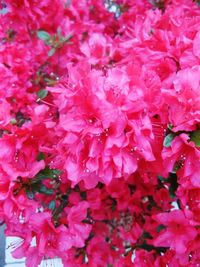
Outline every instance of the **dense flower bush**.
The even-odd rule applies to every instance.
[[[0,2],[0,71],[1,75],[0,96],[0,219],[2,224],[6,224],[5,235],[20,237],[20,242],[12,244],[14,257],[19,258],[26,257],[26,266],[37,267],[43,259],[60,257],[65,267],[89,266],[94,267],[177,267],[181,266],[196,267],[200,265],[200,64],[200,14],[199,1],[185,0],[118,0],[67,0],[9,0]]]

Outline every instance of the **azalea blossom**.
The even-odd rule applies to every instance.
[[[128,0],[75,0],[37,1],[25,0],[15,1],[6,0],[0,2],[0,71],[1,75],[0,96],[0,224],[5,224],[5,235],[19,237],[18,242],[11,244],[13,257],[20,258],[26,257],[26,267],[38,267],[43,259],[60,258],[65,267],[78,267],[84,266],[99,267],[124,267],[128,266],[171,267],[198,266],[200,251],[200,178],[200,107],[199,103],[200,75],[200,9],[198,0]]]

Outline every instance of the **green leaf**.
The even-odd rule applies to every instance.
[[[52,195],[54,191],[51,189],[50,189],[43,185],[40,185],[39,190],[39,192],[47,195]]]
[[[54,55],[56,51],[56,48],[53,47],[53,49],[52,47],[50,51],[49,49],[48,56],[50,57]]]
[[[167,148],[171,146],[171,143],[175,137],[175,134],[173,133],[171,133],[167,135],[164,139],[163,146]]]
[[[37,94],[39,100],[44,98],[48,95],[48,91],[45,89],[41,89],[43,90],[40,90]]]
[[[47,167],[39,172],[35,177],[36,180],[41,180],[50,178],[54,178],[61,173],[59,170],[55,169],[50,169],[47,165]]]
[[[113,267],[113,265],[109,264],[108,263],[107,267]]]
[[[161,224],[157,226],[159,227],[156,228],[156,232],[158,233],[164,229],[166,228],[166,226]]]
[[[171,198],[176,198],[175,190],[174,190],[173,186],[170,185],[169,190],[169,194]]]
[[[193,132],[190,134],[190,141],[193,141],[195,143],[196,147],[200,147],[200,130],[197,130]]]
[[[45,158],[45,156],[43,152],[40,152],[37,157],[37,159],[36,157],[37,161],[44,160]]]
[[[51,209],[53,211],[56,207],[56,202],[53,200],[49,203],[48,208]]]
[[[44,41],[48,41],[51,37],[49,33],[45,31],[44,31],[40,30],[42,31],[37,31],[37,37],[42,40]]]
[[[147,232],[143,232],[142,237],[142,238],[147,239],[152,239],[152,236]]]
[[[176,196],[176,191],[179,185],[178,183],[178,179],[176,174],[174,173],[169,173],[169,175],[168,180],[167,178],[169,185],[170,183],[169,188],[169,194],[171,198],[175,198]]]
[[[157,178],[162,182],[167,180],[166,179],[160,175],[159,174]]]
[[[144,241],[141,245],[137,245],[137,248],[141,248],[147,251],[150,251],[155,250],[155,251],[160,253],[162,252],[166,252],[168,248],[169,247],[156,247],[152,245],[148,244],[145,242]]]
[[[58,175],[62,172],[60,170],[54,169],[55,170],[51,170],[54,175]]]

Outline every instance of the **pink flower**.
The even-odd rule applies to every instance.
[[[34,230],[34,234],[36,238],[37,252],[37,257],[47,255],[51,258],[53,258],[57,255],[61,254],[64,251],[68,251],[74,244],[74,239],[72,235],[69,231],[69,229],[64,226],[61,225],[60,227],[56,228],[55,227],[51,221],[51,214],[47,212],[43,212],[42,214],[35,214],[30,217],[30,224],[33,230]],[[28,251],[28,256],[31,252],[32,251]]]
[[[155,220],[159,223],[167,227],[158,235],[158,236],[154,241],[154,245],[157,246],[169,247],[173,249],[177,254],[183,254],[187,251],[187,247],[189,243],[190,242],[196,237],[197,233],[196,229],[190,223],[190,219],[186,217],[186,216],[183,211],[179,210],[175,210],[168,213],[161,213],[157,215],[154,216]]]
[[[85,243],[85,241],[88,237],[90,233],[91,229],[91,225],[87,224],[85,224],[82,222],[87,216],[87,209],[89,208],[89,204],[86,202],[82,201],[77,205],[71,208],[69,212],[67,217],[68,221],[69,229],[70,234],[73,241],[73,245],[76,247],[83,247]]]
[[[200,10],[195,0],[137,0],[104,1],[92,0],[54,1],[8,0],[0,2],[0,71],[1,75],[0,94],[0,224],[6,223],[6,235],[20,237],[19,242],[13,245],[13,255],[17,258],[26,257],[26,266],[38,266],[43,258],[60,257],[65,267],[119,267],[124,266],[159,267],[196,266],[200,261],[199,233],[200,217],[199,189],[200,185],[200,162],[199,139],[200,117],[200,54],[199,50],[200,38]]]
[[[195,56],[199,59],[200,59],[199,49],[198,49],[200,42],[200,32],[197,32],[195,38],[194,39],[193,48],[193,52]]]
[[[90,64],[95,64],[99,63],[99,61],[103,60],[103,58],[107,59],[106,54],[109,50],[109,46],[105,37],[105,36],[98,33],[93,33],[89,39],[88,42],[84,42],[81,46],[80,48],[82,53],[85,54],[86,57],[88,57]]]
[[[0,123],[1,127],[3,127],[7,126],[11,119],[10,111],[10,107],[11,108],[9,103],[5,100],[0,100]]]

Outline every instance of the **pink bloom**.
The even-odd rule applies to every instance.
[[[153,216],[157,222],[167,227],[163,230],[154,241],[154,245],[157,246],[169,247],[173,249],[176,253],[180,254],[184,254],[187,250],[188,243],[190,242],[196,237],[197,233],[196,229],[190,223],[190,221],[181,210],[175,210],[168,213],[161,213],[157,215]]]
[[[91,225],[87,224],[85,224],[82,222],[87,216],[87,209],[89,208],[89,204],[86,202],[83,201],[78,204],[78,205],[71,208],[69,212],[67,217],[68,221],[69,229],[70,234],[73,241],[73,245],[76,247],[83,247],[85,243],[85,241],[88,237],[91,230]]]
[[[200,59],[200,55],[198,47],[199,47],[200,41],[200,32],[197,32],[197,33],[194,39],[193,48],[193,52],[195,56],[199,59]]]

